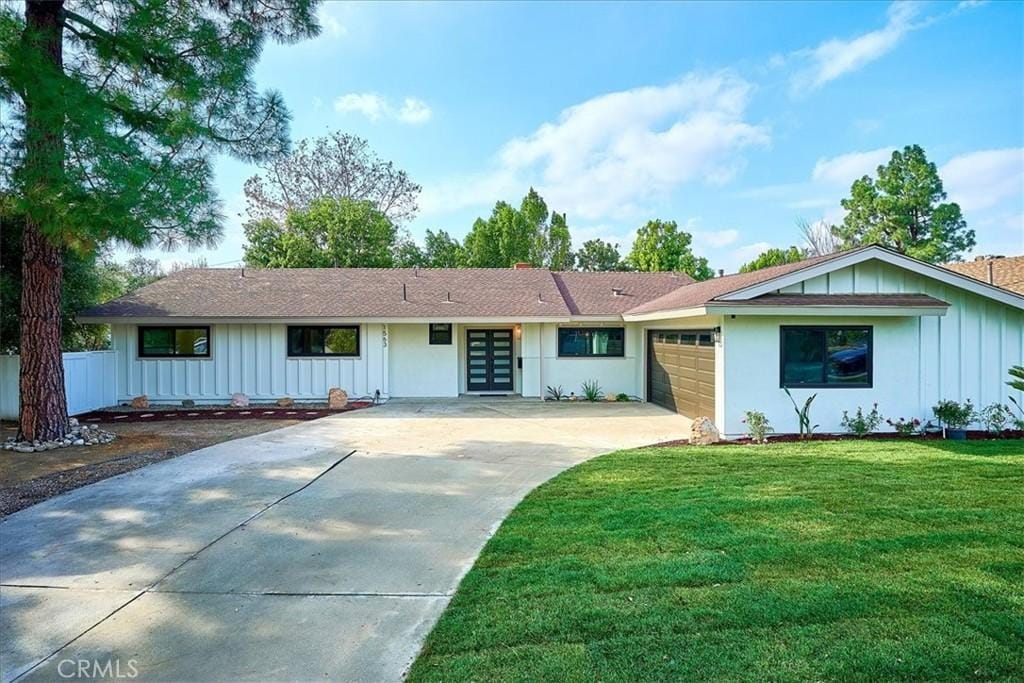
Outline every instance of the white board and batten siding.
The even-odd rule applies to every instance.
[[[210,324],[211,352],[209,358],[139,358],[137,346],[137,325],[112,325],[112,345],[117,354],[117,397],[120,402],[142,394],[155,402],[191,399],[199,403],[225,402],[235,393],[240,392],[257,401],[269,401],[287,396],[299,400],[325,400],[331,387],[341,387],[353,398],[371,396],[379,389],[386,398],[387,382],[386,335],[382,324],[365,324],[360,326],[360,355],[356,357],[287,357],[287,324],[218,324]]]
[[[70,352],[62,354],[63,358],[65,390],[69,415],[75,415],[116,404],[116,351],[91,351],[87,352]],[[20,357],[16,355],[0,356],[0,419],[17,419],[19,415],[19,385]]]
[[[879,261],[867,261],[786,287],[784,293],[924,293],[951,304],[945,316],[901,317],[839,317],[831,318],[744,316],[723,318],[723,348],[725,359],[724,432],[737,435],[746,431],[741,421],[745,410],[760,410],[767,415],[777,432],[797,431],[794,409],[779,384],[780,325],[846,325],[867,324],[873,327],[873,388],[790,389],[800,405],[808,395],[818,394],[809,412],[821,432],[840,432],[843,409],[853,413],[859,405],[868,411],[876,401],[883,416],[935,420],[930,408],[942,399],[971,400],[976,407],[1008,402],[1008,395],[1024,402],[1023,392],[1014,392],[1005,384],[1010,366],[1024,364],[1024,311],[956,287]]]

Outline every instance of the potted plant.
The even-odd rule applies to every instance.
[[[945,438],[952,440],[966,440],[966,434],[965,427],[976,419],[974,407],[969,399],[962,404],[951,400],[942,400],[932,408],[933,412],[943,427]]]

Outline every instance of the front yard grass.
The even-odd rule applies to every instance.
[[[1024,675],[1024,441],[934,442],[846,441],[749,446],[653,448],[612,453],[569,470],[532,492],[507,519],[463,581],[410,672],[410,680],[547,680],[568,681],[687,680],[1020,680]]]

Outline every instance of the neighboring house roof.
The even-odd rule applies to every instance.
[[[619,315],[639,305],[694,282],[692,278],[684,274],[667,273],[603,272],[553,272],[552,275],[572,315]]]
[[[981,281],[1019,293],[1024,295],[1024,256],[1012,256],[1008,257],[979,257],[969,262],[956,262],[944,264],[943,267]]]
[[[545,269],[225,269],[203,268],[179,271],[119,299],[82,311],[80,318],[423,318],[446,319],[488,317],[567,318],[571,315],[614,315],[692,281],[688,276],[665,273],[554,273]]]

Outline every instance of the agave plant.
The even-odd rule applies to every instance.
[[[792,402],[799,421],[799,435],[801,439],[808,439],[812,437],[814,430],[820,425],[816,424],[812,426],[809,414],[809,409],[817,394],[813,394],[806,399],[802,408],[800,408],[787,387],[783,389]]]
[[[546,389],[548,398],[550,400],[557,401],[561,401],[565,399],[565,394],[562,385],[557,385],[553,386],[549,385]]]
[[[604,396],[603,392],[597,380],[584,381],[581,389],[582,395],[586,401],[598,401],[603,400]]]

